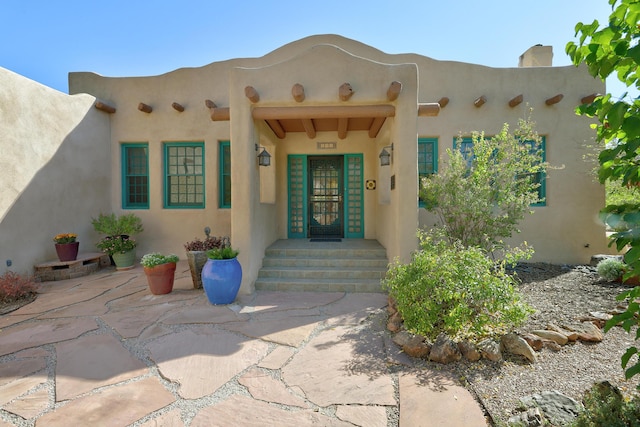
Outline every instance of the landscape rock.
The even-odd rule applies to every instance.
[[[509,333],[501,337],[501,345],[507,352],[518,355],[521,355],[528,359],[531,362],[536,362],[536,356],[534,351],[525,339],[514,333]]]
[[[508,423],[509,426],[518,427],[540,427],[544,425],[545,419],[539,408],[531,408],[524,412],[522,412],[509,418]]]
[[[438,336],[431,349],[429,356],[430,360],[439,363],[446,364],[460,360],[462,356],[456,344],[445,334],[441,333]]]
[[[529,408],[533,408],[538,407],[551,425],[566,425],[573,421],[577,416],[582,408],[582,405],[577,401],[555,390],[553,391],[545,391],[539,394],[524,397],[520,400],[524,407]]]
[[[562,348],[559,344],[554,341],[546,339],[542,339],[544,348],[546,348],[556,352],[561,350]]]
[[[547,328],[548,330],[558,332],[566,336],[570,342],[574,342],[577,341],[578,336],[576,332],[570,331],[557,325],[553,323],[548,323]]]
[[[531,332],[531,333],[545,339],[553,341],[560,345],[565,345],[568,341],[568,337],[561,333],[553,331],[545,330],[535,330]]]
[[[462,341],[458,343],[458,348],[464,358],[469,361],[474,362],[479,360],[482,356],[478,350],[475,344],[468,341]]]
[[[587,322],[586,323],[570,325],[563,325],[563,327],[578,334],[578,340],[589,342],[600,342],[603,340],[604,336],[601,330],[596,326],[593,323]]]
[[[431,352],[432,348],[431,344],[427,342],[425,338],[419,335],[415,335],[409,338],[409,339],[402,347],[404,353],[412,357],[421,358],[427,358]]]
[[[387,328],[390,332],[394,333],[400,331],[403,322],[399,312],[396,312],[390,316],[388,321],[387,324]]]
[[[387,311],[389,315],[390,316],[396,313],[397,311],[397,305],[395,299],[390,295],[388,295],[388,300]]]
[[[502,360],[502,355],[500,349],[500,345],[495,341],[491,339],[486,339],[478,343],[477,347],[483,357],[491,361],[497,362]]]
[[[530,333],[526,333],[522,335],[522,336],[532,348],[536,351],[540,351],[541,350],[543,346],[543,342],[542,338],[536,335]]]
[[[400,347],[402,347],[407,343],[410,341],[413,336],[414,335],[405,330],[403,330],[393,335],[392,339],[394,343]]]

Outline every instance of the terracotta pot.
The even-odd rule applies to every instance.
[[[78,252],[79,246],[79,242],[73,242],[71,243],[59,244],[55,243],[55,247],[59,260],[63,262],[76,260]]]
[[[162,264],[152,267],[144,267],[145,272],[150,290],[152,294],[157,295],[167,294],[171,292],[173,287],[176,264],[174,261],[169,263]]]

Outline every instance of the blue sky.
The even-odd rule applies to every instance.
[[[607,0],[558,0],[412,1],[286,0],[280,1],[218,0],[112,0],[106,1],[84,0],[2,0],[0,8],[0,66],[63,92],[68,91],[67,74],[73,71],[91,71],[106,76],[136,76],[161,74],[178,68],[202,66],[212,62],[240,57],[258,57],[292,41],[311,35],[332,33],[355,39],[389,53],[416,53],[437,59],[476,63],[494,67],[516,67],[520,54],[535,44],[553,45],[555,65],[569,65],[570,61],[564,52],[565,43],[574,39],[574,27],[577,22],[607,22],[610,10]],[[617,95],[623,94],[624,86],[608,81],[608,90]]]

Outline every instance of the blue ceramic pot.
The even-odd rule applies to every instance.
[[[202,282],[205,293],[208,299],[211,304],[230,304],[235,300],[241,284],[242,278],[242,270],[237,258],[218,260],[208,259],[202,270]]]

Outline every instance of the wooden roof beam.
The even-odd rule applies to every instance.
[[[513,108],[523,102],[523,94],[520,94],[515,97],[511,99],[508,103],[509,107]]]
[[[549,98],[546,101],[545,99],[545,104],[548,106],[550,106],[560,102],[563,99],[564,95],[562,94],[558,94],[553,97]]]
[[[387,91],[387,100],[391,102],[396,100],[401,92],[402,88],[402,84],[401,83],[397,81],[393,81],[390,85]]]
[[[313,122],[312,119],[301,119],[304,128],[307,135],[310,139],[314,139],[316,136],[316,130]]]
[[[343,117],[356,118],[395,117],[395,107],[392,105],[355,105],[353,106],[304,106],[282,107],[255,107],[252,111],[252,117],[255,119],[264,120],[303,119],[335,119]]]
[[[255,103],[259,102],[260,97],[258,93],[254,87],[250,86],[246,86],[245,89],[245,95],[251,102],[255,104]]]
[[[94,107],[99,110],[107,113],[112,114],[116,112],[115,108],[109,105],[98,100],[95,101]]]
[[[450,100],[448,97],[443,97],[438,101],[438,105],[439,103],[441,109],[446,107],[448,104]]]
[[[210,109],[210,116],[212,121],[230,121],[230,111],[228,107],[220,108],[212,101],[208,99],[205,102],[205,106]]]
[[[345,101],[349,100],[352,96],[354,92],[350,84],[348,83],[343,83],[339,88],[339,96],[340,100]]]
[[[368,134],[370,138],[376,138],[380,130],[384,123],[385,123],[386,119],[385,117],[375,117],[369,129]]]
[[[595,93],[594,93],[581,98],[581,104],[589,104],[593,103],[596,97],[601,96],[601,94]]]
[[[270,120],[266,120],[267,123],[274,133],[279,139],[283,139],[287,136],[285,131],[278,120],[272,119]]]
[[[185,108],[180,104],[176,102],[174,102],[173,101],[172,106],[176,111],[180,112],[184,112]]]
[[[418,116],[436,116],[439,114],[441,107],[439,103],[421,103],[423,104],[418,104]]]
[[[348,126],[348,122],[349,118],[347,117],[342,117],[338,118],[338,138],[341,139],[345,139],[347,135]]]
[[[148,114],[152,112],[153,110],[153,109],[150,105],[140,102],[138,105],[138,110],[139,110]]]
[[[474,106],[477,108],[479,108],[486,103],[487,99],[484,95],[479,97],[474,100]]]
[[[300,102],[304,101],[305,97],[305,93],[304,86],[298,83],[297,83],[293,85],[292,90],[292,95],[296,102]]]

